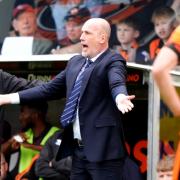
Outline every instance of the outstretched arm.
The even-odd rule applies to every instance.
[[[128,95],[126,85],[126,80],[127,74],[125,61],[124,60],[120,60],[118,59],[122,57],[117,56],[117,59],[113,59],[111,64],[109,67],[109,71],[108,75],[109,79],[109,83],[111,88],[111,92],[114,100],[115,100],[117,107],[123,114],[128,112],[131,111],[134,106],[132,102],[130,101],[133,100],[135,97],[135,95]]]
[[[54,79],[47,83],[43,83],[42,85],[32,88],[15,93],[10,94],[0,95],[0,105],[11,104],[16,104],[29,102],[42,100],[49,101],[47,100],[52,100],[64,97],[65,95],[65,88],[66,90],[65,81],[65,71],[64,71],[60,73]]]

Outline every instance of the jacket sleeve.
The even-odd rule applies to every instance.
[[[65,77],[66,72],[65,70],[60,73],[52,80],[39,86],[25,90],[19,92],[20,100],[21,103],[23,103],[37,101],[41,100],[44,101],[53,100],[58,99],[64,97],[65,97],[66,89],[66,75]]]
[[[51,178],[67,179],[65,178],[69,175],[66,171],[66,169],[65,170],[65,172],[63,168],[65,163],[63,161],[62,163],[60,162],[61,160],[55,164],[58,165],[58,168],[55,166],[54,165],[53,161],[55,161],[56,154],[59,147],[55,143],[59,134],[60,133],[57,133],[49,139],[46,144],[43,148],[40,154],[40,156],[38,160],[36,161],[35,170],[37,176],[45,178]],[[60,168],[62,168],[62,170],[58,169]],[[65,165],[65,169],[66,167]]]
[[[55,157],[52,161],[52,167],[56,169],[57,171],[67,175],[71,175],[70,174],[72,163],[72,157],[70,156],[68,156],[58,161],[55,160]]]
[[[0,75],[2,82],[1,80],[2,85],[2,89],[0,91],[2,91],[1,93],[5,94],[4,93],[8,94],[6,93],[11,93],[26,89],[30,88],[43,83],[44,82],[36,80],[34,81],[28,81],[25,79],[16,77],[15,75],[12,75],[8,73],[3,71],[4,70],[0,70]]]
[[[121,93],[127,95],[126,81],[127,73],[126,67],[126,63],[119,55],[115,54],[112,59],[111,62],[108,67],[108,74],[109,84],[114,101],[115,100],[116,96]]]
[[[62,98],[66,96],[66,75],[68,71],[68,70],[72,63],[71,62],[75,60],[76,62],[79,58],[79,56],[74,56],[76,57],[73,57],[69,60],[67,65],[65,69],[62,71],[52,80],[39,86],[22,91],[19,92],[20,100],[21,103],[23,103],[35,101],[41,101],[41,100],[45,101],[54,100]]]
[[[39,158],[36,162],[35,169],[36,175],[40,177],[47,177],[45,178],[55,177],[59,175],[59,174],[54,168],[50,167],[49,162],[51,161],[51,157],[54,155],[53,152],[52,147],[51,147],[54,141],[55,141],[54,136],[53,137],[49,139],[46,143],[46,144],[43,148],[40,153],[40,157]]]

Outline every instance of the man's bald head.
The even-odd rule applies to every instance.
[[[109,45],[109,41],[111,29],[109,24],[105,19],[99,18],[91,18],[85,22],[82,28],[82,33],[80,38],[82,46],[82,54],[83,56],[92,58],[99,54],[99,53],[103,52],[108,49]]]
[[[87,20],[84,25],[87,24],[91,26],[96,26],[96,30],[97,28],[100,32],[101,33],[105,33],[105,36],[106,34],[108,40],[109,40],[111,32],[111,28],[109,22],[106,20],[102,18],[92,18],[88,20]]]

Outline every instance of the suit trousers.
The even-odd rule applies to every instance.
[[[97,162],[89,162],[86,158],[84,154],[84,150],[83,146],[79,147],[77,146],[75,149],[73,157],[71,175],[71,180],[123,180],[123,173],[124,157],[123,159],[105,160],[107,161]]]

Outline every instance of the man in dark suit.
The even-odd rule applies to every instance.
[[[106,20],[99,18],[92,18],[85,22],[82,28],[82,33],[80,38],[82,46],[82,55],[78,55],[70,59],[65,70],[56,76],[56,78],[48,83],[41,86],[14,94],[0,96],[0,105],[11,103],[20,103],[36,100],[49,100],[57,98],[66,94],[67,100],[65,108],[60,120],[65,129],[63,138],[61,144],[70,145],[73,149],[73,157],[71,179],[74,180],[84,180],[88,179],[98,180],[102,179],[103,180],[109,179],[118,180],[122,179],[122,173],[124,161],[124,157],[126,156],[122,133],[122,124],[121,119],[123,114],[132,110],[133,106],[130,100],[134,98],[134,95],[127,95],[126,84],[126,64],[124,59],[118,54],[110,51],[108,43],[111,29],[109,24]],[[77,97],[79,90],[73,91],[78,86],[80,90],[80,94],[78,97],[78,104],[73,104],[68,107],[70,100],[74,101],[74,97]],[[74,112],[73,107],[76,109],[71,119],[68,119],[70,114]],[[67,116],[68,121],[63,118]],[[90,58],[91,63],[87,62]],[[61,148],[59,150],[61,153]]]

